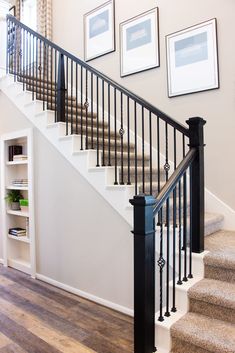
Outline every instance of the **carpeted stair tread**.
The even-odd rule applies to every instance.
[[[235,284],[216,280],[212,279],[205,278],[199,282],[189,289],[188,295],[190,299],[211,303],[212,304],[230,308],[231,309],[235,310]]]
[[[235,270],[235,231],[221,231],[211,235],[207,237],[205,241],[206,249],[210,251],[204,258],[204,263],[206,265],[228,269]]]
[[[174,337],[182,342],[182,348],[185,342],[190,342],[191,349],[187,353],[195,353],[193,346],[199,347],[203,350],[208,351],[214,353],[235,353],[235,325],[223,321],[217,320],[213,320],[209,317],[195,313],[189,313],[186,314],[183,318],[176,322],[171,328],[171,334],[174,342]]]

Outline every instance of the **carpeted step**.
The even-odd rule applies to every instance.
[[[143,170],[142,166],[138,166],[140,167],[137,167],[137,182],[141,182],[143,179]],[[144,170],[145,181],[148,182],[150,182],[150,172],[151,170],[149,166],[146,166]],[[129,169],[131,183],[134,183],[135,181],[135,167],[133,166],[132,165]],[[158,180],[158,171],[156,168],[152,168],[152,182],[155,182],[153,181]],[[127,183],[128,179],[128,167],[126,166],[123,168],[124,182]],[[160,181],[164,181],[165,179],[165,171],[162,167],[160,170],[159,176],[160,174]],[[120,172],[120,179],[121,177],[121,170]]]
[[[205,277],[208,278],[224,281],[235,283],[235,231],[221,231],[208,236],[205,240],[205,249],[211,251],[204,257],[205,271]]]
[[[230,322],[235,324],[235,284],[211,279],[203,279],[192,287],[189,291],[188,294],[190,301],[190,311],[193,312],[211,317],[212,319],[216,319]]]
[[[213,320],[209,317],[195,313],[188,313],[171,327],[172,345],[172,353],[196,353],[235,353],[235,325],[219,320]]]

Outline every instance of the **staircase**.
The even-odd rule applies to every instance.
[[[230,342],[225,343],[229,333],[234,335],[234,312],[230,309],[235,307],[231,294],[234,290],[234,285],[228,282],[234,282],[234,252],[233,234],[220,232],[223,222],[223,216],[204,212],[203,128],[204,122],[200,117],[187,120],[188,129],[150,104],[33,31],[11,16],[7,16],[8,47],[7,62],[8,75],[1,79],[0,84],[2,90],[26,116],[78,171],[132,227],[134,222],[135,260],[135,291],[138,297],[135,301],[135,353],[149,353],[155,350],[154,329],[159,353],[169,353],[172,345],[172,353],[182,353],[235,352]],[[207,235],[206,247],[211,253],[204,253],[204,235]],[[231,244],[232,250],[220,247],[221,243]],[[188,309],[188,300],[191,310],[184,316]],[[145,270],[152,275],[148,279]],[[155,280],[158,291],[155,296]],[[144,312],[148,312],[146,317],[140,316]],[[133,208],[129,202],[130,198],[134,208],[134,219]],[[141,297],[140,288],[144,289]],[[205,264],[205,280],[204,271],[203,260]]]

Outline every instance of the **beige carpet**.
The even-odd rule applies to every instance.
[[[206,238],[206,249],[211,252],[205,257],[205,261],[206,278],[201,281],[191,288],[188,294],[190,302],[190,311],[172,327],[171,331],[172,339],[172,353],[235,353],[235,232],[221,231]]]

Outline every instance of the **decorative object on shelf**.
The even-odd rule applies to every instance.
[[[8,152],[8,157],[9,161],[13,161],[14,160],[14,156],[18,155],[22,155],[22,151],[23,149],[21,145],[11,145],[10,147],[9,145]]]
[[[10,206],[11,208],[11,210],[20,210],[20,205],[19,200],[22,199],[23,199],[23,197],[19,190],[10,190],[9,192],[8,190],[7,197],[6,195],[5,199]]]
[[[13,161],[23,161],[27,160],[27,155],[19,154],[18,155],[14,155],[13,157]]]
[[[12,186],[19,187],[28,187],[28,179],[14,179],[12,182]]]
[[[26,212],[28,212],[28,206],[29,202],[28,204],[28,199],[21,199],[19,200],[20,204],[20,207],[21,211]]]
[[[109,53],[115,51],[115,28],[114,5],[114,0],[113,1],[109,1],[95,9],[84,15],[84,38],[85,60],[88,61],[104,55]]]
[[[167,56],[168,80],[168,95],[171,97],[198,92],[219,88],[218,58],[217,43],[216,19],[213,19],[166,36]]]
[[[22,236],[26,236],[26,229],[20,228],[21,227],[17,227],[13,228],[10,228],[9,230],[9,234],[17,237]]]
[[[120,44],[121,50],[120,54],[121,68],[121,77],[122,77],[154,68],[159,67],[160,63],[159,56],[159,30],[158,7],[151,10],[124,22],[120,24]]]

